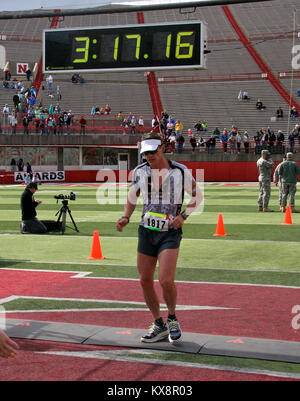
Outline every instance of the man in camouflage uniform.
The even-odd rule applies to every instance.
[[[268,206],[270,198],[271,192],[271,171],[274,167],[274,163],[270,157],[270,152],[267,150],[262,150],[261,154],[261,158],[257,161],[257,165],[259,173],[259,179],[258,177],[259,182],[260,192],[258,200],[258,211],[271,212],[274,210],[269,209]]]
[[[282,194],[283,196],[281,181],[279,175],[279,169],[282,163],[286,161],[287,160],[286,157],[283,157],[282,162],[278,164],[274,172],[273,177],[273,181],[276,186],[278,185],[279,191],[279,199],[280,211],[283,211],[282,202]]]
[[[290,195],[290,201],[289,201],[292,213],[299,213],[295,208],[295,196],[297,188],[297,182],[298,180],[297,175],[300,175],[300,168],[298,164],[293,160],[294,156],[293,153],[287,153],[287,160],[283,163],[281,165],[279,169],[279,174],[282,185],[282,193],[283,191],[282,200],[282,211],[285,212],[287,201],[288,196]]]

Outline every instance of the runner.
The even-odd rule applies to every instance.
[[[138,196],[142,193],[144,204],[143,213],[138,232],[138,244],[137,265],[144,297],[147,305],[151,312],[155,321],[151,326],[149,332],[141,338],[141,342],[155,342],[168,337],[170,342],[176,342],[180,340],[182,335],[180,326],[176,316],[176,304],[177,292],[175,282],[176,267],[182,235],[182,226],[188,217],[202,201],[202,196],[190,172],[184,165],[168,160],[164,157],[164,147],[160,135],[156,133],[148,133],[143,135],[141,145],[141,154],[145,157],[146,162],[136,167],[133,173],[133,179],[124,210],[124,216],[117,220],[116,225],[117,230],[121,231],[129,222],[131,216],[135,209]],[[154,277],[157,261],[159,261],[158,278],[168,310],[168,317],[166,325],[161,315],[159,301],[154,286]],[[184,211],[181,211],[185,191],[192,196]]]

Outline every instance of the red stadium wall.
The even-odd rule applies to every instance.
[[[204,170],[204,182],[256,182],[258,179],[258,173],[256,163],[251,161],[247,162],[236,162],[180,162],[192,170],[194,178],[196,175],[196,170],[200,169]],[[118,182],[120,173],[119,170],[75,170],[73,171],[65,171],[65,182],[69,183],[92,182],[102,182],[106,181],[113,182]],[[14,177],[12,172],[0,172],[0,184],[14,184]],[[121,172],[120,182],[131,181],[129,176],[130,170]],[[100,173],[100,177],[96,180],[97,173]],[[280,162],[275,162],[275,167],[276,165]],[[298,162],[298,163],[300,167],[300,162]]]
[[[244,162],[180,162],[193,171],[193,175],[196,176],[196,169],[204,169],[204,178],[205,182],[250,182],[257,181],[258,177],[256,162]],[[95,182],[98,171],[93,170],[89,171],[65,171],[66,182]],[[119,170],[115,171],[116,182],[119,180]],[[102,170],[103,175],[106,170]],[[123,181],[123,177],[121,177],[121,181]],[[107,181],[111,181],[109,177]],[[129,170],[127,176],[128,178]]]

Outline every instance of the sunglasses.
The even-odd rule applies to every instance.
[[[143,153],[143,156],[153,155],[157,153],[158,149],[158,147],[156,150],[152,151],[147,151]]]

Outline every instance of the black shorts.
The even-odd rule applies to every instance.
[[[139,226],[138,233],[138,252],[149,256],[158,257],[160,252],[166,249],[175,249],[179,248],[182,237],[182,230],[180,229],[161,232],[154,231],[143,227],[144,226]]]

